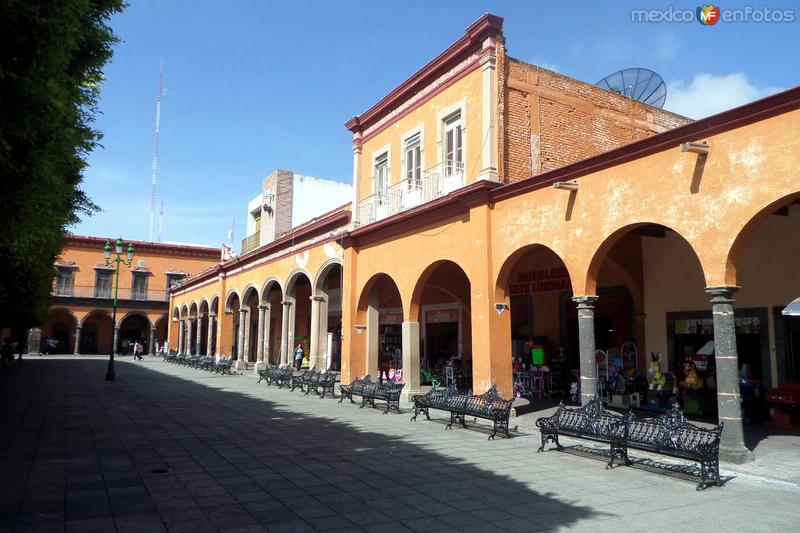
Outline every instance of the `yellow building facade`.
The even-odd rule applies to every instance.
[[[538,346],[563,384],[576,377],[583,401],[603,391],[612,361],[622,360],[625,369],[645,374],[653,366],[680,379],[685,360],[702,365],[714,410],[725,424],[721,456],[730,462],[749,459],[743,437],[740,379],[766,386],[800,378],[800,325],[779,313],[800,291],[798,230],[800,226],[800,88],[694,122],[509,58],[502,32],[502,19],[488,14],[472,25],[458,41],[370,109],[346,123],[353,136],[353,203],[295,229],[295,233],[192,278],[172,293],[170,338],[173,345],[237,358],[241,368],[261,368],[267,361],[290,365],[294,346],[301,343],[310,355],[312,366],[339,369],[343,383],[362,375],[402,377],[406,399],[433,376],[480,393],[495,384],[506,398],[515,391],[514,358],[530,358],[530,345]]]

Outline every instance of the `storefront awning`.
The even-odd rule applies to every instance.
[[[794,300],[782,310],[782,315],[787,316],[795,317],[796,316],[800,316],[800,297]]]

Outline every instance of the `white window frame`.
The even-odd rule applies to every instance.
[[[400,162],[402,171],[401,181],[406,182],[406,187],[408,191],[412,190],[411,184],[408,175],[407,161],[408,155],[408,142],[418,136],[419,152],[418,159],[419,173],[415,180],[418,187],[420,187],[422,182],[422,177],[425,170],[425,151],[424,146],[425,142],[424,133],[424,125],[420,124],[414,128],[404,133],[401,137],[401,145],[402,149]]]
[[[462,137],[462,161],[466,172],[468,149],[467,106],[466,98],[463,98],[451,105],[441,108],[437,115],[437,129],[436,133],[437,145],[437,164],[441,164],[445,161],[446,153],[445,132],[446,134],[445,124],[447,120],[457,113],[460,113],[460,121]]]
[[[377,170],[377,164],[379,159],[385,157],[386,159],[386,177],[385,188],[382,193],[384,197],[388,194],[388,188],[392,185],[391,173],[392,175],[391,155],[391,145],[387,144],[379,149],[372,152],[371,167],[372,176],[371,179],[371,183],[372,195],[377,195],[381,193],[378,189]],[[381,202],[385,201],[385,198]]]

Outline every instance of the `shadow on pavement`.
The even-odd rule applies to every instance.
[[[590,508],[578,506],[508,478],[388,435],[363,431],[329,419],[293,414],[269,401],[234,392],[222,391],[140,366],[120,362],[116,382],[104,382],[105,360],[30,360],[0,378],[0,531],[114,531],[305,531],[327,529],[379,531],[436,530],[480,531],[495,530],[530,531],[574,526],[580,520],[600,516]]]

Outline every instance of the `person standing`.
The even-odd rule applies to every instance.
[[[304,350],[302,344],[298,343],[294,353],[294,364],[296,371],[300,371],[304,354]]]

